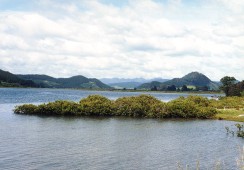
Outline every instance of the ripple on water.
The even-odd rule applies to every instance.
[[[67,99],[78,101],[79,99],[95,92],[72,90],[32,89],[0,89],[0,129],[0,169],[97,169],[177,169],[177,161],[184,165],[188,164],[195,167],[198,160],[202,169],[211,168],[220,160],[225,163],[225,169],[236,169],[236,159],[239,155],[238,146],[243,146],[243,140],[238,138],[226,135],[224,127],[233,125],[234,122],[221,121],[215,120],[192,120],[188,121],[178,120],[157,120],[147,119],[113,118],[100,119],[94,118],[45,118],[34,116],[14,115],[12,110],[17,103],[39,103],[51,101],[59,99]],[[116,98],[125,95],[134,95],[138,93],[97,92],[111,98]],[[160,99],[172,99],[176,97],[176,94],[165,94],[155,93],[154,95]]]

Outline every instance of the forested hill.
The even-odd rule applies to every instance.
[[[30,80],[24,80],[13,74],[7,71],[1,70],[0,68],[0,87],[37,87],[39,86],[32,81]]]
[[[166,86],[171,86],[173,85],[177,87],[181,87],[185,85],[187,86],[202,87],[206,87],[211,90],[217,90],[219,86],[218,84],[210,80],[208,77],[201,73],[197,72],[192,72],[186,75],[181,78],[175,78],[171,80],[162,83],[156,82],[154,82],[143,84],[137,88],[144,89],[150,89],[154,87],[155,88],[160,89],[164,89],[168,87]]]
[[[31,74],[33,75],[18,75],[19,78],[27,80],[31,80],[38,84],[42,87],[51,88],[76,88],[95,89],[110,89],[111,87],[103,83],[99,80],[94,78],[88,78],[80,75],[71,77],[69,78],[56,78],[45,75],[37,75]]]

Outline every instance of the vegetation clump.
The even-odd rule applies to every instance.
[[[81,110],[79,104],[76,103],[71,101],[65,101],[57,100],[59,101],[52,102],[45,104],[41,104],[37,106],[32,104],[26,104],[19,106],[16,107],[14,111],[17,114],[38,115],[43,116],[51,116],[49,115],[58,116],[73,116],[80,115]]]
[[[234,137],[235,133],[237,137],[239,137],[244,138],[244,125],[242,124],[237,123],[236,125],[235,123],[236,128],[237,128],[236,132],[232,130],[231,131],[229,127],[225,127],[227,134],[232,134]]]
[[[240,121],[244,121],[244,97],[222,97],[218,100],[208,99],[204,97],[200,96],[196,96],[180,97],[167,103],[159,100],[154,97],[149,95],[145,95],[126,97],[119,98],[114,101],[102,96],[98,95],[91,95],[79,101],[78,103],[70,101],[57,101],[39,105],[27,104],[17,106],[13,111],[17,114],[37,115],[48,116],[125,116],[130,117],[163,118],[193,118],[206,119],[213,118],[229,120]]]
[[[185,98],[183,97],[181,97],[177,99],[173,100],[168,103],[168,114],[170,117],[174,117],[179,118],[177,117],[184,118],[200,118],[204,119],[213,117],[217,112],[218,111],[214,108],[210,106],[210,103],[208,99],[204,97],[198,96],[189,96]]]
[[[88,97],[81,100],[80,100],[79,104],[81,109],[81,115],[85,115],[100,116],[112,116],[113,114],[113,105],[112,101],[105,97],[98,95],[89,95]]]
[[[150,111],[151,113],[151,108],[153,105],[161,103],[161,101],[152,96],[146,95],[139,95],[141,96],[123,97],[118,99],[114,102],[115,114],[115,115],[119,116],[123,116],[140,117],[151,117]]]
[[[121,116],[136,117],[159,118],[199,118],[204,119],[213,117],[217,112],[217,110],[211,106],[210,101],[206,98],[199,96],[180,97],[167,103],[161,101],[152,96],[148,95],[143,95],[119,98],[114,101],[102,96],[98,95],[91,95],[79,101],[78,103],[70,101],[57,101],[39,105],[27,104],[22,105],[15,108],[14,113],[19,114],[37,115],[52,116]]]

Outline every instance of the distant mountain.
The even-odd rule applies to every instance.
[[[108,84],[108,85],[117,89],[127,88],[128,89],[132,89],[137,87],[144,83],[146,83],[154,81],[163,82],[168,81],[168,79],[156,78],[151,79],[137,78],[128,79],[122,78],[103,78],[99,80],[103,81],[101,82]]]
[[[143,83],[147,80],[146,79],[140,78],[129,79],[123,78],[103,78],[99,79],[99,80],[106,84],[113,84],[117,83],[132,82],[138,82]]]
[[[51,88],[77,88],[96,89],[107,89],[111,88],[111,87],[103,83],[99,80],[94,78],[88,78],[80,75],[71,77],[69,78],[55,78],[45,75],[35,75],[31,74],[33,75],[18,75],[19,78],[27,80],[31,80],[38,84],[42,87]]]
[[[206,86],[210,89],[213,90],[217,90],[219,86],[218,83],[216,83],[210,80],[208,77],[201,73],[197,72],[192,72],[186,75],[181,78],[175,78],[171,80],[162,83],[158,83],[158,81],[155,85],[155,82],[154,82],[143,84],[137,88],[142,89],[150,89],[155,86],[158,88],[161,88],[167,86],[174,85],[177,87],[182,87],[183,85],[192,86],[202,87]]]
[[[0,68],[0,87],[36,87],[39,86],[32,81],[30,80],[24,80],[13,74],[7,71],[1,70]]]
[[[127,78],[102,78],[99,80],[106,84],[107,84],[111,85],[109,84],[122,83],[135,82],[143,84],[141,83],[144,83],[154,81],[164,82],[169,80],[168,79],[156,78],[151,79],[137,78],[125,79]]]

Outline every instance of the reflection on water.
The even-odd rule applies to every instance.
[[[121,118],[91,118],[87,117],[79,118],[62,118],[16,115],[11,111],[17,103],[30,103],[45,102],[60,99],[68,99],[77,101],[82,97],[94,92],[78,92],[74,90],[68,90],[64,92],[58,90],[16,89],[12,89],[5,91],[0,88],[0,129],[0,169],[103,169],[177,169],[177,161],[184,165],[189,164],[191,169],[195,169],[198,160],[202,169],[212,169],[218,160],[224,163],[224,169],[236,169],[236,159],[239,155],[238,147],[243,145],[243,139],[238,138],[226,135],[224,126],[233,126],[233,122],[213,120],[163,120],[143,119]],[[128,93],[119,94],[112,92],[99,92],[111,98],[121,96]],[[167,94],[173,99],[175,94]],[[155,94],[160,96],[164,99],[164,94]]]

